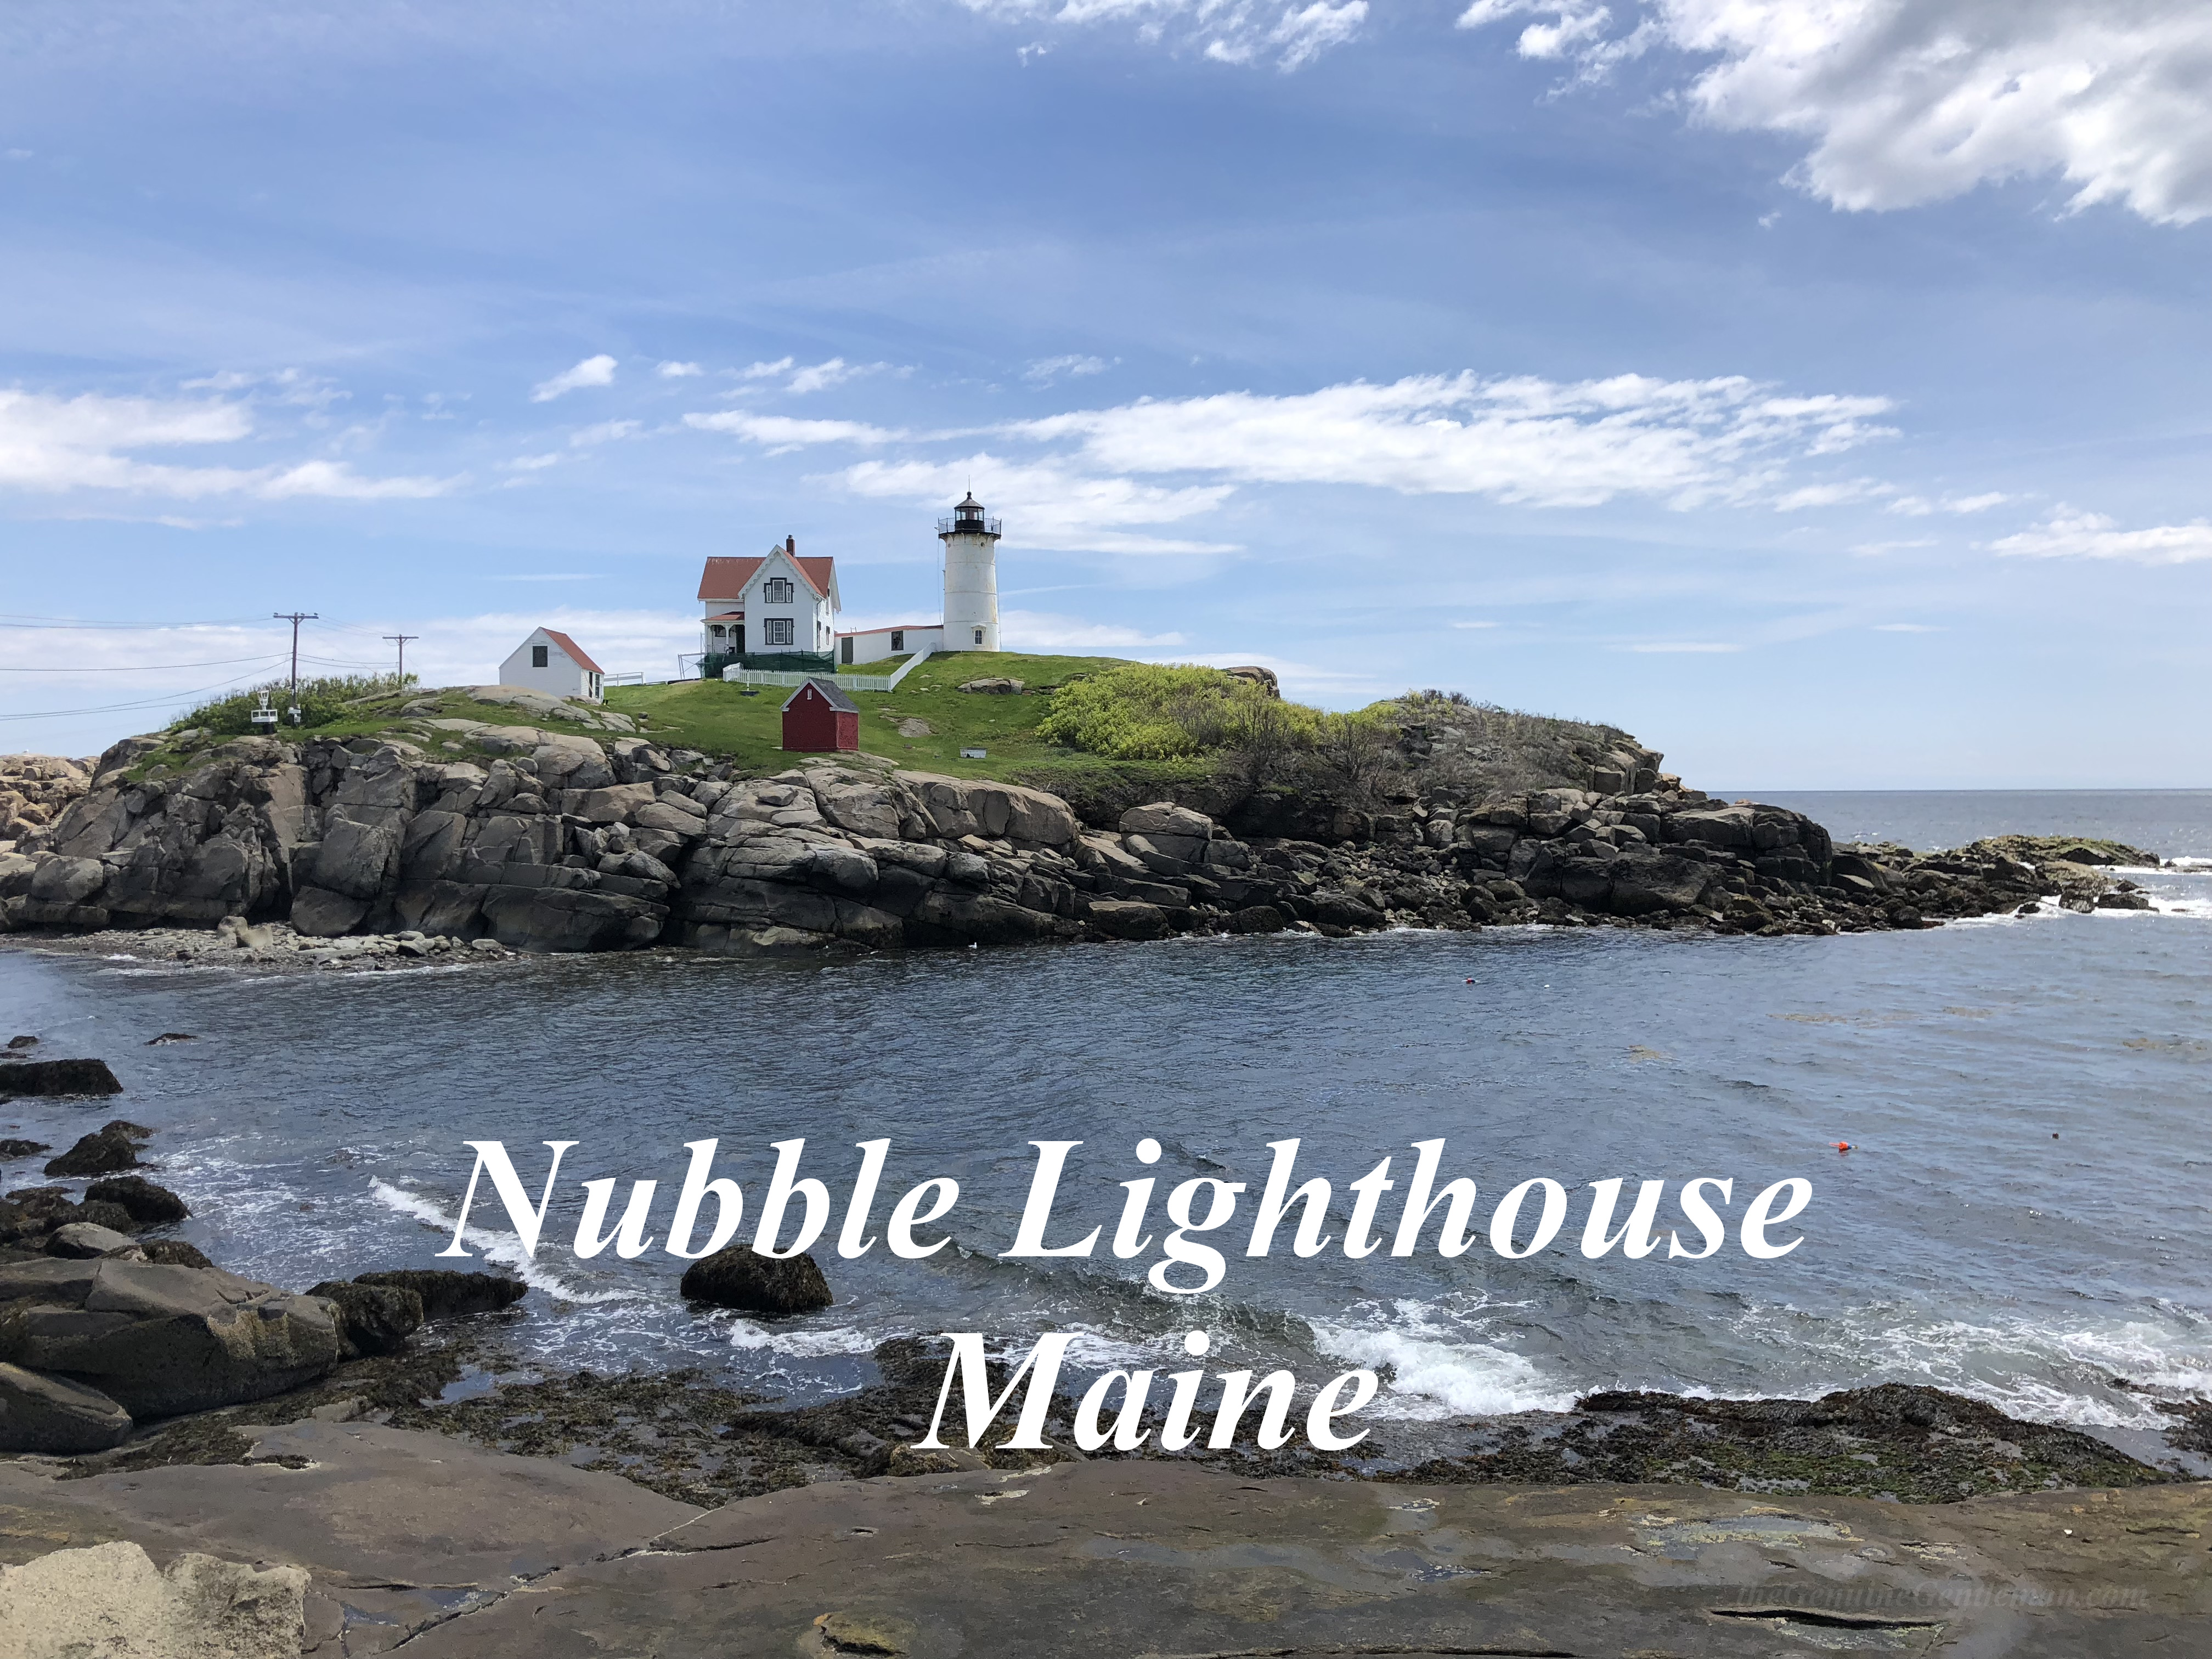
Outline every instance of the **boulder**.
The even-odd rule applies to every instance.
[[[50,1060],[18,1061],[0,1070],[0,1097],[19,1096],[52,1097],[106,1096],[121,1093],[123,1088],[104,1060],[87,1058]]]
[[[19,1138],[0,1138],[0,1160],[25,1158],[52,1150],[50,1144]]]
[[[54,1257],[79,1260],[98,1258],[137,1247],[134,1241],[125,1233],[88,1221],[76,1221],[58,1227],[49,1235],[46,1245],[46,1254]]]
[[[181,1239],[168,1238],[143,1241],[140,1246],[149,1261],[155,1263],[202,1268],[214,1267],[214,1262],[195,1246]]]
[[[1025,690],[1025,682],[1019,678],[1006,677],[981,677],[962,684],[957,689],[963,692],[986,695],[1020,695]]]
[[[825,1279],[813,1258],[804,1253],[784,1260],[758,1255],[747,1244],[736,1244],[692,1263],[683,1275],[679,1289],[685,1298],[752,1313],[779,1316],[812,1312],[832,1305],[833,1298]]]
[[[282,1393],[322,1375],[338,1361],[341,1351],[337,1325],[326,1304],[221,1271],[109,1258],[88,1261],[56,1260],[0,1267],[0,1359],[35,1370],[64,1372],[101,1389],[137,1418],[160,1417],[240,1403]]]
[[[111,1127],[82,1136],[69,1151],[46,1163],[44,1172],[50,1176],[78,1177],[106,1175],[137,1165],[137,1146],[134,1138]]]
[[[433,1320],[500,1310],[522,1299],[529,1288],[523,1281],[499,1274],[479,1272],[417,1269],[380,1271],[355,1276],[354,1285],[409,1290],[420,1297],[422,1319]]]
[[[580,791],[564,809],[569,813],[596,825],[629,821],[635,813],[654,804],[658,796],[653,783],[642,782]]]
[[[1158,802],[1131,807],[1121,815],[1117,827],[1124,835],[1139,834],[1152,837],[1166,836],[1185,837],[1204,842],[1211,837],[1214,830],[1213,820],[1193,810],[1169,802]]]
[[[335,1308],[345,1358],[398,1352],[405,1347],[407,1338],[425,1322],[424,1300],[417,1291],[407,1286],[325,1281],[312,1287],[305,1294],[327,1301]]]
[[[1086,915],[1097,930],[1110,938],[1141,940],[1157,939],[1168,936],[1173,930],[1167,914],[1157,905],[1136,900],[1091,900]]]
[[[21,1566],[0,1567],[0,1628],[9,1632],[10,1659],[296,1659],[305,1639],[305,1599],[311,1575],[295,1565],[258,1568],[195,1552],[181,1553],[158,1571],[142,1545],[116,1540],[92,1547],[55,1549]]]
[[[349,933],[360,925],[368,910],[368,902],[314,886],[302,886],[295,894],[289,917],[290,924],[300,935],[318,938],[332,938]]]
[[[1282,933],[1288,925],[1281,912],[1271,905],[1253,905],[1234,912],[1230,920],[1235,932],[1249,934]]]
[[[10,1364],[0,1363],[0,1453],[30,1453],[64,1455],[102,1450],[121,1443],[133,1430],[132,1419],[116,1401],[97,1390],[77,1382],[35,1372]]]
[[[171,1191],[137,1176],[123,1176],[93,1182],[86,1189],[86,1200],[116,1203],[129,1212],[133,1222],[145,1227],[183,1220],[191,1213],[185,1202]]]
[[[1687,911],[1704,902],[1714,879],[1712,871],[1702,863],[1656,849],[1632,846],[1609,864],[1611,884],[1609,908],[1620,915],[1637,915],[1662,911]]]

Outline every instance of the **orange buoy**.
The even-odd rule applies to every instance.
[[[1847,1153],[1853,1149],[1852,1144],[1846,1141],[1839,1141],[1832,1144],[1839,1152]]]

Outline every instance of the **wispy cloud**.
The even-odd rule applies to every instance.
[[[580,429],[569,436],[568,442],[572,448],[587,447],[625,439],[635,435],[642,429],[642,423],[636,420],[617,420],[597,423]]]
[[[234,444],[254,435],[253,414],[243,403],[230,400],[113,398],[88,393],[68,398],[16,390],[0,390],[0,488],[52,492],[95,489],[192,499],[226,495],[272,501],[313,497],[361,501],[422,498],[447,494],[464,481],[459,477],[364,477],[345,462],[316,459],[245,467],[177,465],[139,460],[132,452],[170,447]]]
[[[602,353],[590,357],[535,386],[532,393],[532,402],[549,402],[575,390],[610,386],[615,380],[617,365],[615,357]]]
[[[1060,379],[1086,376],[1102,373],[1110,366],[1106,360],[1094,356],[1066,355],[1038,360],[1030,363],[1024,373],[1023,380],[1039,386],[1049,386]]]
[[[1948,631],[1946,628],[1936,625],[1905,623],[1893,623],[1874,625],[1873,631],[1903,634],[1928,634]]]
[[[1784,459],[1844,449],[1892,432],[1871,422],[1893,407],[1885,397],[1789,396],[1742,377],[1668,382],[1634,374],[1568,384],[1522,377],[1489,380],[1464,373],[1334,386],[1311,393],[1271,396],[1242,392],[1132,404],[1048,417],[1006,428],[1037,441],[1075,440],[1088,466],[1115,473],[1212,472],[1244,483],[1364,484],[1411,494],[1481,494],[1502,501],[1547,506],[1594,506],[1625,494],[1656,497],[1675,507],[1748,499],[1772,486]]]
[[[2062,507],[2042,526],[1990,543],[1990,550],[2002,556],[2122,560],[2155,566],[2212,560],[2212,523],[2206,520],[2132,531],[2120,530],[2111,518]]]
[[[660,362],[656,368],[656,374],[662,378],[673,379],[698,377],[705,373],[703,367],[696,362],[672,361]]]
[[[1492,629],[1501,625],[1493,620],[1462,620],[1451,622],[1449,626],[1455,629],[1472,630]]]
[[[951,461],[866,461],[836,475],[844,486],[858,495],[940,506],[971,487],[996,510],[1008,514],[1020,545],[1042,549],[1152,555],[1217,555],[1240,551],[1236,544],[1163,537],[1136,527],[1176,524],[1214,511],[1231,492],[1226,484],[1166,487],[1122,477],[1097,477],[1054,461],[1019,462],[984,453]]]
[[[898,441],[909,434],[863,422],[833,419],[805,419],[732,410],[713,413],[693,413],[684,416],[684,424],[693,429],[725,433],[769,446],[772,453],[780,453],[804,447],[829,444],[845,444],[871,447]]]
[[[2003,492],[1988,492],[1967,496],[1931,499],[1914,495],[1902,495],[1888,503],[1886,511],[1906,516],[1928,516],[1937,513],[1964,515],[1984,512],[2014,499]]]
[[[1310,0],[1310,3],[1268,3],[1262,0],[959,0],[969,10],[1025,27],[1128,24],[1142,41],[1163,43],[1176,52],[1196,51],[1212,61],[1237,66],[1265,59],[1287,73],[1303,67],[1325,51],[1353,39],[1368,15],[1368,0]],[[1019,48],[1024,61],[1049,49],[1042,43]]]
[[[1734,653],[1743,650],[1743,646],[1733,643],[1678,641],[1632,643],[1625,647],[1628,651],[1639,653],[1669,653],[1710,654]]]
[[[1176,631],[1150,633],[1124,625],[1097,623],[1055,613],[1010,610],[1001,613],[1001,641],[1014,650],[1046,651],[1161,650],[1184,645],[1186,636]]]

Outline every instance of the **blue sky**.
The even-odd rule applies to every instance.
[[[317,664],[382,665],[393,632],[433,682],[479,680],[538,621],[568,628],[611,669],[665,673],[693,643],[699,562],[781,538],[839,558],[848,626],[935,616],[935,517],[969,484],[1007,520],[1000,577],[1010,644],[1277,666],[1292,694],[1341,707],[1416,684],[1621,725],[1712,787],[2201,786],[2212,780],[2212,13],[2193,0],[843,0],[833,4],[18,3],[0,18],[0,746],[80,753],[162,720],[197,689],[261,674],[299,608]]]

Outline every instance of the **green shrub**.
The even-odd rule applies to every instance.
[[[391,676],[347,676],[301,680],[295,693],[283,678],[223,696],[197,707],[172,722],[169,730],[199,728],[217,735],[246,735],[259,731],[250,718],[266,690],[270,705],[279,712],[282,730],[294,726],[288,710],[295,704],[301,711],[301,726],[313,728],[347,716],[347,705],[380,696],[396,695],[416,684],[416,677],[409,674],[404,683]]]
[[[1273,758],[1310,745],[1320,731],[1321,711],[1279,699],[1260,687],[1216,669],[1195,665],[1129,664],[1068,683],[1054,693],[1052,708],[1036,729],[1046,740],[1117,760],[1166,761],[1230,750]]]

